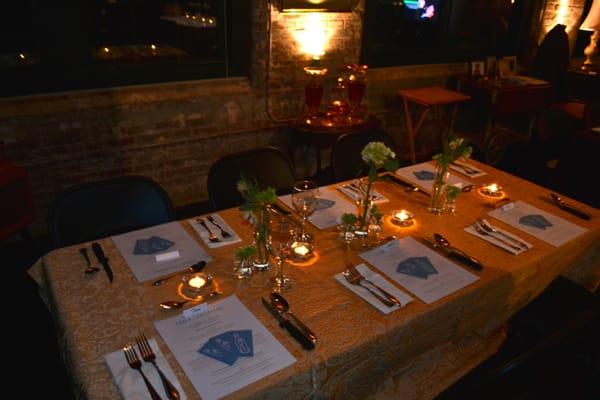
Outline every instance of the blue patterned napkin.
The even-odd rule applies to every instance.
[[[549,227],[554,225],[543,216],[538,214],[532,214],[524,216],[519,219],[519,223],[525,225],[533,227],[544,230]]]
[[[425,180],[433,180],[434,178],[434,173],[430,171],[424,170],[419,170],[421,171],[417,171],[413,172],[413,173],[417,179],[422,181]]]
[[[396,272],[405,274],[424,279],[427,279],[429,275],[437,274],[438,272],[428,258],[429,257],[410,257],[399,263]]]
[[[252,335],[252,330],[238,330],[236,331],[228,331],[209,339],[202,347],[199,351],[199,353],[229,365],[233,365],[239,357],[252,357],[254,353]]]
[[[320,198],[318,199],[317,210],[320,210],[327,209],[332,207],[337,203],[333,200],[322,198]]]
[[[144,239],[136,240],[135,246],[133,254],[138,255],[148,255],[163,251],[169,248],[175,244],[175,243],[169,240],[157,236],[153,236],[148,239]]]

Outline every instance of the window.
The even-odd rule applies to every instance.
[[[244,75],[246,71],[246,53],[248,49],[249,2],[232,0],[84,0],[65,3],[45,0],[13,0],[4,5],[0,21],[0,96],[10,96],[58,91]]]
[[[532,7],[524,5],[526,0],[504,1],[468,0],[366,0],[365,18],[362,48],[362,62],[371,66],[385,66],[430,63],[454,62],[481,59],[489,55],[516,55],[520,34]]]

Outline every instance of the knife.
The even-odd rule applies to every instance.
[[[587,220],[591,220],[592,216],[572,206],[567,203],[554,193],[549,193],[555,205],[564,211],[568,212],[582,219]]]
[[[409,182],[407,182],[399,178],[399,177],[392,173],[387,173],[381,176],[382,179],[386,179],[402,186],[417,192],[420,192],[424,194],[429,196],[430,194],[428,192],[424,191],[413,184]]]
[[[434,241],[428,238],[421,238],[421,241],[431,248],[438,251],[443,253],[449,257],[453,258],[458,260],[469,267],[478,271],[482,271],[483,267],[482,263],[478,260],[468,255],[462,251],[450,246],[451,247],[445,247],[438,244]]]
[[[95,242],[93,243],[92,244],[92,249],[99,263],[101,264],[105,271],[111,283],[113,282],[113,273],[108,259],[105,255],[99,243]]]
[[[263,304],[272,315],[276,318],[279,323],[280,327],[285,328],[305,349],[310,350],[315,347],[315,343],[306,335],[286,318],[277,310],[274,307],[270,302],[263,297],[261,299]]]

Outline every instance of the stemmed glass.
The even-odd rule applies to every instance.
[[[310,243],[311,237],[306,231],[306,224],[309,216],[317,209],[318,203],[318,185],[312,181],[305,180],[296,183],[293,188],[293,191],[291,197],[293,206],[301,218],[301,231],[298,237],[298,242],[303,242]]]
[[[276,268],[275,275],[272,279],[273,287],[273,291],[281,291],[290,287],[292,280],[284,274],[284,266],[285,262],[290,256],[292,249],[292,245],[294,241],[294,231],[291,223],[288,219],[280,218],[276,220],[274,225],[271,230],[268,247],[270,252],[275,259]]]

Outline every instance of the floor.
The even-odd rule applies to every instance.
[[[573,400],[600,399],[600,291],[592,294],[560,277],[542,295],[512,319],[508,339],[499,352],[439,396],[437,400],[464,399],[543,399],[566,398]],[[35,284],[25,274],[26,269],[49,249],[47,238],[38,238],[29,243],[18,242],[0,247],[1,258],[5,266],[5,285],[12,288],[9,307],[16,312],[14,318],[15,323],[8,331],[12,337],[8,360],[14,380],[21,393],[19,397],[27,399],[48,398],[69,400],[73,398],[69,390],[69,380],[56,344],[53,322],[44,305],[37,296]],[[591,148],[585,144],[576,143],[559,149],[551,146],[542,150],[519,144],[510,147],[498,167],[600,208],[599,194],[583,188],[581,178],[572,179],[583,166],[581,154]],[[207,205],[201,204],[178,210],[178,219],[204,212]],[[549,168],[547,162],[559,155],[558,167]]]

